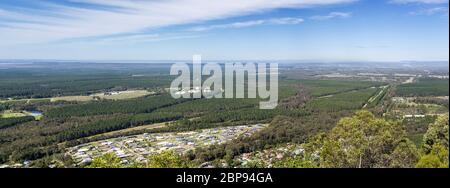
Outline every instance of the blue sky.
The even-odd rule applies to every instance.
[[[53,59],[76,60],[171,60],[190,59],[193,54],[201,54],[204,59],[223,60],[308,60],[331,61],[396,61],[415,60],[420,61],[449,60],[449,25],[448,0],[247,0],[214,1],[210,0],[35,0],[0,0],[0,59]]]

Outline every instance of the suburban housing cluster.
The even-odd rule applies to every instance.
[[[146,133],[138,135],[114,138],[80,145],[69,148],[67,154],[71,156],[78,166],[82,166],[90,163],[93,158],[101,156],[108,153],[113,153],[122,159],[122,164],[127,164],[131,161],[144,162],[146,161],[146,156],[168,150],[172,150],[178,153],[184,153],[197,147],[203,147],[214,144],[218,144],[226,142],[241,136],[248,136],[268,126],[265,124],[257,124],[255,125],[249,125],[226,127],[222,127],[195,131],[172,133],[156,133],[150,134]]]

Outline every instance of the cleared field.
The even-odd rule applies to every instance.
[[[50,102],[63,101],[75,101],[84,102],[94,100],[94,97],[90,96],[64,96],[62,97],[56,97],[49,99],[52,101]]]
[[[16,112],[8,110],[7,111],[1,112],[0,113],[0,118],[11,118],[22,117],[29,116],[28,114],[21,112]]]
[[[26,103],[34,103],[45,102],[49,102],[50,100],[50,98],[36,98],[34,99],[14,99],[4,100],[0,100],[0,103],[19,104]]]
[[[75,101],[84,102],[99,99],[119,100],[136,98],[149,95],[154,94],[154,92],[150,92],[146,90],[131,90],[127,91],[111,92],[99,93],[87,96],[69,96],[55,97],[51,98],[52,103],[53,102],[58,101]]]
[[[403,116],[404,115],[430,115],[443,114],[448,112],[448,110],[445,106],[436,104],[426,103],[419,103],[415,102],[416,97],[394,97],[393,100],[393,104],[389,112],[390,114]]]
[[[154,92],[150,92],[146,90],[132,90],[128,91],[114,92],[109,93],[105,93],[95,94],[91,96],[98,97],[99,97],[103,99],[118,100],[124,99],[128,99],[140,97],[148,95],[155,94]]]

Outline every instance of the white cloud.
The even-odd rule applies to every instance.
[[[309,19],[315,20],[319,20],[319,21],[332,19],[335,18],[348,18],[352,16],[352,13],[346,12],[332,12],[327,15],[319,15],[313,16]]]
[[[110,7],[102,9],[83,8],[58,4],[54,4],[48,3],[42,4],[43,8],[24,11],[10,10],[4,10],[0,9],[0,39],[3,45],[12,44],[33,42],[35,43],[53,41],[64,39],[75,38],[115,35],[129,33],[139,33],[146,30],[151,29],[183,24],[198,23],[211,20],[221,19],[243,15],[247,15],[282,8],[305,8],[326,5],[355,2],[356,0],[260,0],[245,1],[239,0],[218,1],[208,0],[169,0],[165,1],[143,0],[138,1],[130,0],[71,0],[72,2],[92,4],[99,6]],[[249,24],[259,24],[257,23],[246,23]],[[281,24],[284,20],[279,20]]]
[[[283,17],[285,18],[274,18],[270,19],[254,20],[241,22],[237,22],[225,24],[212,25],[195,27],[188,29],[188,31],[207,31],[217,29],[239,28],[249,27],[253,26],[264,25],[292,25],[302,23],[304,20],[301,18],[287,17]]]
[[[399,4],[408,4],[412,3],[429,4],[443,4],[448,3],[448,0],[391,0],[390,3]]]

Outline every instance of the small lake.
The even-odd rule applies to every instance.
[[[34,110],[35,111],[28,111],[28,112],[30,115],[35,117],[43,115],[43,112]]]

